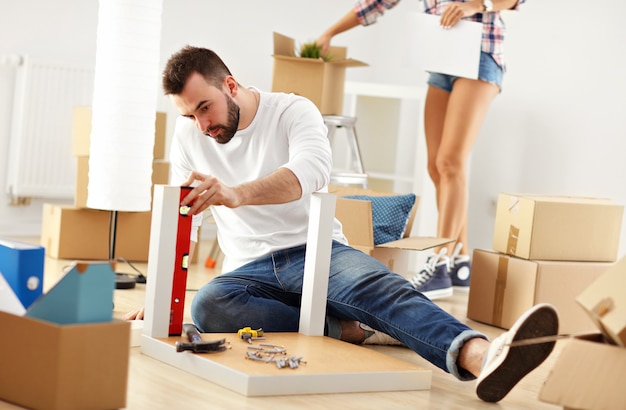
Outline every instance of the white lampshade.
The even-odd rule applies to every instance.
[[[149,211],[151,203],[151,185],[157,99],[159,84],[159,70],[162,0],[100,0],[97,34],[95,75],[92,111],[92,128],[90,142],[89,177],[87,207],[115,211]]]

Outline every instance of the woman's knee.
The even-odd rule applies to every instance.
[[[458,157],[458,155],[447,155],[443,154],[438,156],[435,166],[438,178],[449,178],[456,177],[464,175],[465,169],[464,163],[463,159]]]
[[[440,179],[440,175],[437,168],[436,163],[433,161],[428,163],[427,170],[430,178],[436,186],[438,186]]]

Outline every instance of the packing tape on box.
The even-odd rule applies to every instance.
[[[611,297],[607,297],[600,300],[592,309],[592,313],[598,318],[600,318],[604,316],[615,308],[615,303]]]
[[[614,300],[610,297],[605,297],[600,300],[591,310],[591,312],[594,317],[594,321],[601,332],[605,335],[610,335],[611,333],[605,326],[602,320],[603,317],[615,309],[615,304]]]
[[[494,292],[494,299],[492,317],[492,323],[497,326],[501,326],[506,286],[508,271],[508,264],[509,258],[504,256],[499,256],[496,281]]]
[[[506,249],[507,249],[507,253],[511,255],[515,255],[518,242],[519,234],[520,229],[519,228],[514,226],[515,225],[510,225],[509,230]]]

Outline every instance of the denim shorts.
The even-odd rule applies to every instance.
[[[501,93],[502,89],[503,70],[495,61],[491,55],[481,52],[479,70],[479,79],[486,82],[497,85]],[[454,81],[459,77],[438,73],[430,73],[430,75],[427,84],[441,89],[448,92],[451,92]]]

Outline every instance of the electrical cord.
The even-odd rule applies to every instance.
[[[126,264],[136,272],[136,279],[137,283],[145,284],[147,280],[146,276],[136,267],[129,261],[122,257],[118,257],[114,260],[117,262],[121,262]]]

